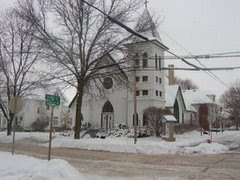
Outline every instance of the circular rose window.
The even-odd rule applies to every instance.
[[[113,82],[112,78],[108,77],[106,78],[105,78],[103,82],[103,86],[107,89],[108,89],[112,88],[113,84]]]

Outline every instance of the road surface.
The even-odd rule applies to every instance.
[[[87,175],[88,179],[96,179],[97,176],[103,179],[155,179],[217,179],[215,180],[224,179],[240,179],[240,153],[230,153],[214,155],[150,155],[127,153],[118,153],[98,151],[93,151],[65,148],[52,148],[52,158],[65,159],[82,173]],[[36,143],[30,140],[23,140],[18,142],[17,141],[15,153],[24,154],[40,158],[47,159],[48,148],[40,146]],[[0,143],[0,151],[11,151],[11,144],[7,143]]]

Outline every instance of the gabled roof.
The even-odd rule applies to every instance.
[[[111,61],[109,62],[115,66],[112,67],[116,67],[122,74],[126,79],[128,78],[126,74],[115,60],[112,56],[113,55],[110,55],[109,53],[107,54],[101,59],[97,62],[96,67],[99,66],[103,66],[107,64],[105,63],[110,63],[106,61],[106,60],[110,60]]]
[[[177,119],[172,115],[164,115],[163,118],[166,122],[177,122]]]
[[[208,96],[210,92],[208,91],[198,89],[195,89],[191,90],[183,90],[182,92],[184,99],[191,104],[216,104],[215,102],[211,100]],[[214,95],[212,92],[211,95]]]
[[[166,85],[165,88],[165,98],[166,102],[165,106],[168,107],[173,107],[176,99],[177,94],[179,87],[179,85]]]
[[[108,54],[106,55],[102,58],[102,62],[101,60],[97,62],[99,63],[96,64],[96,66],[104,66],[106,63],[106,61],[103,61],[107,59],[105,58],[104,57],[108,57],[106,58],[108,59],[113,63],[111,64],[116,64],[112,67],[115,67],[121,72],[124,77],[124,78],[128,79],[128,76],[126,74],[115,60],[110,54]],[[70,109],[72,105],[75,101],[77,97],[77,92],[76,94],[68,106]]]
[[[186,111],[188,111],[197,112],[197,111],[191,104],[187,99],[186,96],[186,94],[182,93],[183,97],[186,107]]]
[[[182,95],[181,89],[179,85],[166,85],[165,88],[165,99],[166,103],[165,106],[168,107],[173,107],[177,97],[178,91],[180,94],[180,98],[181,96],[184,105],[184,109],[186,109],[186,107],[184,99]]]

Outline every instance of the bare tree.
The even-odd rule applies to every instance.
[[[10,135],[11,133],[11,128],[14,114],[9,111],[7,105],[12,97],[22,97],[34,88],[35,88],[38,81],[38,77],[36,75],[37,70],[33,68],[39,56],[39,51],[42,49],[37,45],[33,35],[37,31],[32,25],[21,20],[14,11],[15,10],[11,9],[2,14],[0,21],[0,77],[1,81],[0,86],[0,110],[3,112],[4,116],[7,120],[7,134]]]
[[[152,131],[155,136],[159,137],[161,134],[163,129],[162,124],[162,118],[164,115],[168,115],[172,114],[168,109],[164,109],[155,107],[150,107],[144,110],[144,117],[147,123],[146,126]]]
[[[182,79],[178,77],[175,77],[175,83],[180,85],[181,89],[184,90],[194,89],[198,89],[198,86],[190,79]]]
[[[230,117],[233,121],[236,126],[237,131],[240,124],[240,81],[238,81],[235,83],[226,91],[222,95],[220,99],[220,101],[223,105],[224,109],[225,112],[229,114]]]
[[[75,132],[74,136],[75,140],[80,138],[81,116],[82,104],[83,96],[86,92],[90,81],[96,81],[96,78],[102,77],[102,73],[99,73],[100,70],[110,66],[115,66],[116,64],[98,66],[99,61],[106,55],[111,52],[116,52],[122,49],[122,46],[132,35],[128,33],[114,23],[106,16],[90,6],[89,5],[95,6],[107,15],[125,24],[132,22],[132,15],[139,7],[141,0],[130,0],[126,1],[120,0],[85,0],[90,4],[86,4],[81,0],[45,0],[41,1],[31,0],[23,0],[18,2],[21,9],[19,13],[22,18],[36,27],[40,35],[38,39],[45,44],[47,56],[51,61],[56,63],[58,66],[55,70],[55,77],[60,76],[62,80],[72,86],[75,86],[77,90],[76,107]],[[106,73],[111,76],[112,71]]]

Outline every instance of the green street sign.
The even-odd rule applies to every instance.
[[[45,97],[46,102],[46,106],[59,106],[60,104],[60,97],[59,96],[46,94]]]

